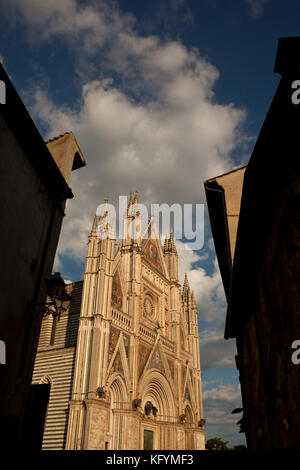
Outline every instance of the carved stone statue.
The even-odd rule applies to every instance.
[[[154,417],[156,417],[158,412],[158,409],[154,406],[152,406],[152,412]]]
[[[198,423],[199,428],[200,427],[204,427],[205,423],[206,423],[206,419],[200,419]]]
[[[179,417],[180,423],[183,424],[184,423],[186,419],[186,415],[185,414],[181,414]]]
[[[151,413],[153,406],[153,405],[151,401],[147,401],[145,405],[145,412],[146,416],[149,416]]]
[[[98,387],[96,390],[96,394],[97,398],[106,398],[106,392],[104,388],[105,387]]]
[[[140,407],[141,405],[141,399],[139,398],[135,398],[132,403],[133,410],[134,409],[136,409]]]

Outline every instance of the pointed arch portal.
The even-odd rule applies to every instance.
[[[173,421],[176,416],[176,411],[173,393],[171,386],[167,380],[160,372],[151,370],[146,374],[139,387],[141,392],[143,409],[147,401],[151,401],[152,403],[158,410],[157,415],[158,420],[163,421]]]

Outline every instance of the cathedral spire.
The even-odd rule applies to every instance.
[[[183,287],[183,292],[184,294],[188,294],[190,292],[190,288],[187,276],[187,273],[185,273],[185,275]]]
[[[169,246],[169,250],[173,253],[177,254],[177,251],[176,246],[174,240],[174,236],[173,229],[172,227],[170,233]]]
[[[90,236],[96,236],[97,234],[97,232],[98,218],[96,214],[94,217],[94,219],[91,231]]]
[[[128,201],[127,215],[129,211],[129,210],[133,203],[132,194],[132,192],[130,192],[129,203]]]
[[[100,222],[105,218],[108,216],[108,198],[107,196],[104,200],[104,207],[102,213],[99,218],[99,222]]]
[[[193,307],[196,308],[196,304],[194,292],[193,290],[191,293],[191,302]]]
[[[127,215],[130,216],[135,216],[140,214],[137,214],[138,210],[138,193],[139,192],[135,191],[134,198],[132,192],[130,192],[129,203],[128,202]]]
[[[169,243],[168,236],[168,232],[166,232],[166,234],[164,242],[164,253],[166,253],[169,249]]]
[[[135,191],[134,197],[131,191],[128,204],[127,213],[124,217],[123,238],[122,243],[122,247],[134,245],[139,245],[141,242],[141,223],[140,216],[141,214],[139,209],[138,200],[138,193],[139,192]]]
[[[109,212],[108,203],[109,201],[107,196],[104,200],[104,207],[102,213],[99,218],[98,233],[100,238],[106,239],[107,238],[114,239],[116,238],[113,223],[109,216]]]

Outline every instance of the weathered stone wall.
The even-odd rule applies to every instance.
[[[66,291],[71,297],[67,311],[63,312],[59,320],[50,315],[44,317],[42,322],[38,347],[38,351],[36,356],[32,381],[33,384],[38,384],[42,381],[49,381],[51,386],[50,391],[50,397],[48,405],[42,446],[43,450],[60,450],[65,449],[69,411],[69,402],[71,398],[71,394],[74,375],[75,359],[75,349],[77,341],[78,325],[78,320],[80,309],[83,281],[67,284]]]
[[[293,364],[291,358],[293,351],[291,347],[294,340],[300,339],[299,290],[299,271],[300,267],[299,250],[299,184],[296,176],[283,194],[268,241],[268,247],[254,297],[255,301],[241,337],[237,343],[239,357],[243,399],[249,443],[252,449],[261,449],[300,448],[300,404],[299,400],[300,380],[300,365]]]
[[[45,300],[45,286],[42,281],[50,275],[60,230],[63,214],[64,203],[56,203],[36,170],[2,117],[0,115],[0,177],[1,191],[0,208],[2,229],[0,233],[1,261],[0,281],[3,294],[0,298],[0,338],[5,342],[7,364],[1,368],[0,412],[1,416],[0,439],[2,447],[14,447],[18,441],[21,421],[29,388],[41,321],[42,316],[38,314],[37,309],[33,310],[31,305]]]
[[[240,209],[242,191],[243,187],[244,174],[247,167],[243,167],[238,169],[224,175],[215,178],[218,184],[223,187],[224,191],[226,207],[226,212],[231,256],[233,261],[235,248],[236,240]]]
[[[94,400],[88,400],[85,402],[87,407],[86,418],[86,422],[85,439],[84,448],[91,450],[105,450],[105,443],[107,439],[107,434],[109,414],[109,404],[96,399]]]
[[[71,396],[72,384],[74,372],[75,358],[75,347],[46,351],[37,354],[32,382],[34,384],[39,384],[42,380],[50,382],[50,394],[44,431],[42,449],[45,450],[64,450],[66,445],[67,428],[69,412],[69,403]]]

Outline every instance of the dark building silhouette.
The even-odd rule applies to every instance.
[[[1,289],[0,304],[0,340],[5,346],[5,359],[0,365],[0,448],[20,448],[26,441],[24,434],[25,412],[28,401],[32,374],[42,318],[40,304],[46,302],[46,280],[51,274],[55,254],[62,222],[66,200],[73,197],[69,184],[70,171],[85,165],[85,161],[72,133],[67,133],[45,144],[35,125],[1,64],[0,65],[0,80],[5,89],[5,94],[1,94],[6,103],[0,105],[0,216],[1,220],[0,243],[0,257],[1,261],[0,280]],[[42,410],[43,397],[40,396]],[[31,399],[35,400],[33,392]],[[41,424],[37,422],[36,429]]]
[[[300,449],[300,366],[292,361],[293,341],[300,338],[299,279],[300,256],[299,171],[299,146],[300,108],[297,90],[300,84],[300,63],[299,58],[300,38],[284,38],[279,40],[275,71],[281,74],[281,79],[245,172],[243,186],[233,265],[229,267],[228,256],[224,252],[228,247],[229,234],[226,226],[229,219],[223,197],[215,198],[213,192],[215,188],[212,180],[205,183],[209,211],[221,273],[225,273],[228,306],[225,331],[225,338],[236,338],[238,355],[236,361],[239,371],[243,404],[242,430],[246,433],[248,447],[253,450],[266,449]],[[240,193],[237,188],[236,198],[240,200]]]

